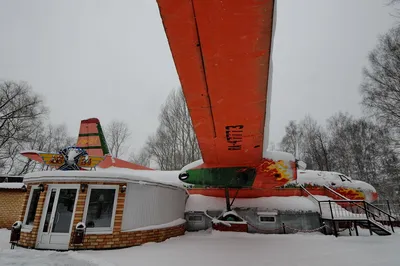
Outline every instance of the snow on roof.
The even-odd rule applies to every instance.
[[[14,183],[2,182],[4,183],[0,183],[0,189],[21,189],[25,184],[23,183],[18,183],[20,182],[16,183],[12,182]]]
[[[181,172],[183,172],[194,168],[199,166],[200,165],[204,163],[202,159],[198,159],[200,160],[197,160],[189,164],[188,164],[181,169]]]
[[[99,168],[95,171],[39,171],[30,173],[25,175],[24,181],[28,182],[35,179],[42,178],[50,179],[52,178],[56,179],[63,178],[77,178],[100,179],[110,180],[115,179],[126,179],[132,181],[155,183],[170,185],[182,188],[184,187],[182,182],[178,179],[179,171],[169,171],[147,170],[135,170],[123,168],[111,167],[109,168]]]
[[[325,185],[330,186],[337,187],[345,185],[346,187],[363,190],[376,192],[375,188],[371,185],[365,182],[357,180],[353,180],[349,177],[343,174],[335,172],[320,171],[308,170],[302,170],[298,172],[297,179],[297,183],[302,184],[313,184],[321,186]],[[296,182],[295,180],[290,183]]]
[[[34,153],[41,154],[45,153],[45,152],[37,150],[24,150],[19,152],[21,153],[19,154],[26,153]]]
[[[290,210],[295,211],[313,211],[317,212],[318,208],[315,203],[311,200],[305,197],[291,196],[293,197],[271,197],[249,198],[236,198],[234,202],[232,207],[243,208],[256,208],[273,211],[271,210],[288,211]],[[187,201],[186,206],[186,212],[195,211],[199,211],[224,210],[226,207],[226,203],[225,198],[221,198],[211,197],[200,195],[190,195]]]
[[[295,158],[293,154],[285,152],[279,151],[266,151],[263,155],[264,158],[273,159],[271,160],[277,161],[281,160],[288,161],[295,161]]]
[[[268,159],[271,159],[275,161],[283,160],[286,161],[295,161],[295,157],[290,153],[278,151],[266,151],[262,156]],[[195,168],[204,163],[202,159],[200,159],[188,164],[181,169],[181,173],[182,172]]]

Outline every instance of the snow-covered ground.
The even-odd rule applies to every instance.
[[[325,236],[318,233],[308,234],[282,235],[259,235],[243,233],[208,231],[193,233],[188,233],[184,236],[170,239],[162,243],[150,243],[142,246],[116,250],[100,251],[72,251],[64,252],[29,250],[17,247],[12,251],[8,242],[10,230],[0,229],[0,266],[17,265],[30,265],[34,266],[57,265],[70,265],[83,266],[100,265],[104,266],[119,265],[156,266],[162,265],[169,266],[202,266],[206,265],[235,266],[262,266],[266,265],[271,266],[348,266],[360,265],[367,266],[400,266],[400,254],[398,250],[400,243],[400,233],[388,237],[370,236],[368,231],[360,230],[365,236],[346,236],[348,232],[342,232],[342,237]]]

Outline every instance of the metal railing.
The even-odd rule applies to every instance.
[[[319,204],[319,200],[312,194],[302,185],[300,185],[300,187],[302,190],[303,191],[307,193],[305,194],[308,194],[315,203],[319,205],[319,207],[321,215],[322,214],[321,205],[320,206]]]
[[[390,214],[398,220],[400,220],[400,203],[395,202],[391,202],[388,200],[380,200],[376,202],[375,201],[373,205],[385,211]]]
[[[393,210],[400,215],[400,204],[398,210],[396,207],[391,207],[389,201],[385,201],[384,208],[380,206],[371,204],[363,200],[350,200],[334,190],[327,186],[324,186],[325,190],[325,195],[331,194],[336,198],[340,198],[341,200],[333,199],[335,200],[319,200],[302,185],[299,186],[304,190],[319,207],[321,218],[337,221],[367,221],[371,231],[371,219],[373,223],[382,227],[389,231],[389,229],[385,228],[385,225],[390,226],[391,231],[394,232],[394,224],[397,215],[393,215]]]
[[[368,221],[374,220],[375,223],[380,225],[383,227],[385,226],[380,221],[386,221],[390,226],[392,231],[394,232],[393,221],[395,221],[395,217],[383,210],[365,201],[361,200],[323,200],[319,202],[321,213],[321,217],[324,219],[328,219],[336,221]]]

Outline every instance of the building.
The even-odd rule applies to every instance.
[[[17,176],[0,175],[0,228],[11,228],[12,224],[18,219],[22,210],[22,206],[25,198],[26,190],[26,186],[22,183],[23,177]]]
[[[176,176],[175,172],[170,173],[155,171],[121,169],[115,168],[92,171],[43,171],[27,174],[24,180],[27,190],[20,218],[22,227],[19,245],[30,248],[63,250],[74,249],[102,249],[127,247],[142,244],[148,242],[159,242],[171,237],[183,235],[185,231],[184,211],[188,194],[185,188],[178,183],[168,182],[168,174]],[[78,238],[76,226],[80,224],[86,227],[83,242]],[[167,181],[159,182],[162,177]]]

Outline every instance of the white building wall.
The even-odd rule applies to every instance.
[[[182,189],[170,187],[166,187],[149,184],[144,184],[128,183],[125,198],[125,202],[122,223],[122,230],[130,230],[153,225],[158,225],[168,223],[180,218],[184,218],[185,207],[187,196],[186,192]]]

